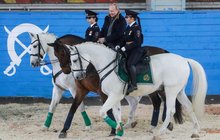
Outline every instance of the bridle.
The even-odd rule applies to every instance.
[[[47,61],[43,59],[46,53],[46,52],[42,46],[41,42],[40,41],[38,33],[37,35],[37,39],[32,42],[31,45],[32,45],[37,42],[38,42],[37,48],[38,46],[38,52],[35,54],[30,54],[30,56],[34,56],[38,57],[38,62],[39,62],[38,66],[49,65],[47,64],[57,63],[58,62],[57,58],[56,60],[53,60]],[[43,51],[43,55],[41,55],[41,49]]]
[[[76,46],[72,46],[75,48],[76,52],[76,53],[71,54],[70,52],[70,56],[78,55],[77,56],[79,61],[80,67],[79,69],[72,69],[72,72],[80,71],[81,72],[85,72],[86,74],[86,69],[88,68],[85,69],[83,68],[82,63],[82,59],[89,63],[92,63],[90,61],[85,58],[81,55],[80,54]],[[72,49],[71,47],[70,49]]]
[[[37,56],[39,60],[40,59],[43,59],[43,54],[42,56],[40,52],[42,48],[44,54],[44,56],[46,52],[45,52],[44,48],[43,48],[39,38],[39,36],[37,33],[37,39],[30,44],[32,45],[36,42],[38,42],[38,46],[37,44],[38,48],[38,52],[35,54],[30,54],[30,56]]]
[[[66,57],[70,57],[70,53],[68,48],[63,44],[60,43],[59,40],[56,40],[55,43],[56,44],[59,46],[63,46],[58,48],[62,48],[64,53],[65,58]],[[71,63],[69,59],[65,61],[65,64],[62,57],[61,56],[57,56],[60,60],[60,66],[63,67],[69,66],[69,68]],[[54,47],[54,49],[56,53],[56,49]]]
[[[76,72],[77,71],[86,73],[86,69],[88,68],[84,69],[82,63],[82,59],[88,62],[88,63],[92,63],[90,61],[85,58],[81,55],[80,54],[76,46],[72,46],[75,48],[76,51],[77,52],[69,55],[72,56],[77,55],[78,57],[79,62],[80,66],[80,68],[78,69],[72,69],[72,72]],[[98,74],[102,73],[103,71],[109,67],[114,63],[117,61],[119,55],[117,54],[119,54],[117,51],[116,58],[114,59],[110,62],[103,68],[101,70],[97,70]],[[116,64],[113,68],[106,73],[100,80],[100,84],[115,68],[116,68],[118,64]],[[71,47],[70,49],[72,49]]]

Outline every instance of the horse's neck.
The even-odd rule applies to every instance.
[[[98,71],[103,70],[103,68],[104,68],[111,62],[115,59],[116,55],[116,53],[110,50],[108,49],[110,48],[106,48],[103,46],[99,46],[99,44],[91,44],[91,47],[89,44],[88,46],[85,50],[85,54],[88,54],[90,58],[91,62]],[[103,72],[99,75],[101,76],[103,75],[110,70],[115,66],[115,63],[113,63],[103,71],[107,71],[105,72]]]
[[[54,48],[53,47],[49,47],[47,50],[47,53],[49,57],[50,61],[52,65],[52,69],[54,74],[60,71],[61,69],[60,64],[57,57],[54,55]],[[58,62],[53,62],[56,61]]]

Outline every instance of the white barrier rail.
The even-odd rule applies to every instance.
[[[0,6],[0,10],[3,11],[40,11],[67,11],[67,10],[71,11],[88,9],[95,10],[107,10],[109,5],[108,3],[98,3],[94,4],[1,4]],[[141,10],[146,10],[146,3],[120,3],[119,5],[120,9],[126,9]]]

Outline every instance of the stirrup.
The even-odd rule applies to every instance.
[[[132,84],[130,85],[129,86],[127,90],[127,95],[135,90],[137,90],[137,86],[133,86]]]

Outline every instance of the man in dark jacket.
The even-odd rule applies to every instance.
[[[98,20],[97,13],[94,12],[90,10],[85,10],[87,22],[91,25],[87,28],[85,36],[86,41],[88,41],[97,42],[99,37],[99,33],[100,31],[99,27],[97,23]]]
[[[118,4],[112,3],[114,4],[110,4],[109,9],[109,15],[106,16],[104,22],[103,26],[100,33],[100,37],[98,41],[99,43],[103,43],[109,47],[113,48],[120,43],[120,41],[123,36],[127,25],[125,19],[121,14],[117,5]]]

